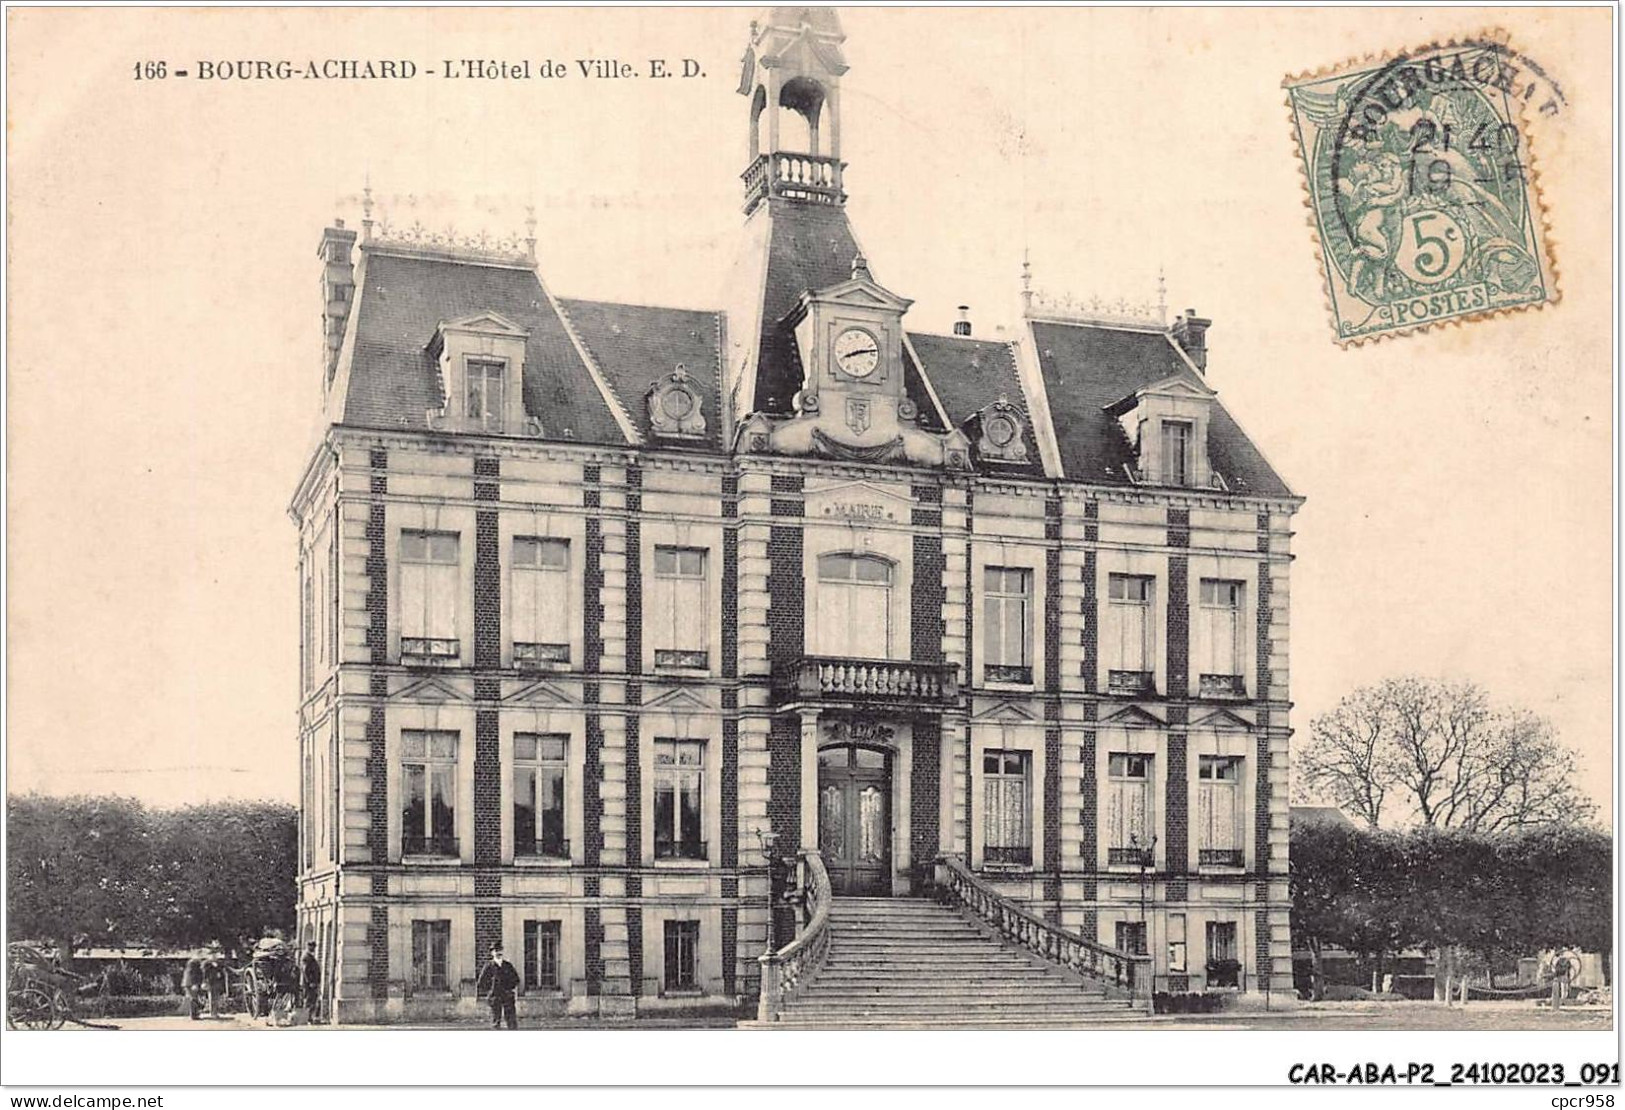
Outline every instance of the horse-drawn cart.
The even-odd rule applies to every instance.
[[[98,984],[60,966],[60,961],[39,948],[25,943],[14,942],[7,947],[7,1025],[15,1029],[38,1030],[59,1030],[69,1019],[86,1025],[74,1016],[74,997],[98,989]]]
[[[280,938],[265,938],[256,945],[247,964],[231,972],[234,980],[232,992],[239,1002],[242,1011],[255,1018],[267,1017],[280,1024],[291,1020],[297,1002],[298,982],[297,964],[293,948]]]

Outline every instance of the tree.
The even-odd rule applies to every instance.
[[[1407,880],[1404,865],[1403,839],[1393,834],[1341,824],[1294,822],[1291,827],[1292,934],[1311,953],[1311,993],[1316,1000],[1324,996],[1325,974],[1322,957],[1325,949],[1336,948],[1368,957],[1396,952],[1416,942],[1416,921],[1403,911]]]
[[[1471,683],[1403,676],[1353,691],[1331,711],[1312,720],[1309,740],[1299,754],[1297,786],[1301,797],[1327,800],[1375,827],[1394,823],[1492,834],[1586,819],[1595,809],[1576,789],[1573,754],[1559,743],[1549,722],[1525,710],[1495,709],[1482,689]]]
[[[230,950],[269,928],[291,928],[294,918],[297,826],[292,806],[265,802],[221,802],[173,810],[150,810],[134,799],[110,797],[50,797],[32,794],[7,800],[8,913],[11,939],[29,939],[74,946],[166,943],[191,946],[215,941]]]

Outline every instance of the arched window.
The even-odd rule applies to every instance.
[[[824,89],[818,82],[806,77],[796,77],[785,83],[780,92],[779,103],[782,108],[789,109],[789,113],[779,115],[780,136],[778,149],[785,151],[819,155],[825,153],[820,144],[820,126],[825,97]]]
[[[812,599],[815,606],[819,653],[857,658],[889,658],[891,651],[891,592],[894,568],[890,561],[875,555],[842,553],[820,555],[818,562],[818,587]]]

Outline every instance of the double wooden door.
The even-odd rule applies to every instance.
[[[889,751],[850,744],[822,748],[819,753],[819,844],[836,894],[890,894],[891,864],[891,760]]]

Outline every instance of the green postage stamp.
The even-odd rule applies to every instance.
[[[1557,300],[1555,273],[1546,242],[1540,198],[1522,115],[1524,108],[1543,111],[1543,72],[1509,48],[1502,37],[1489,35],[1285,80],[1336,340],[1345,345]]]

